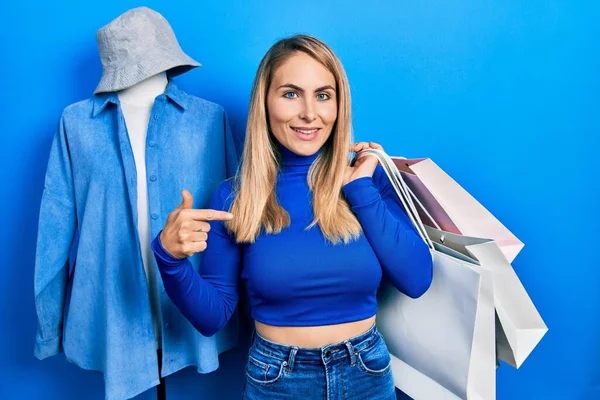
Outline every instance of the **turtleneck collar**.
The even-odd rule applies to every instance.
[[[291,151],[284,146],[279,144],[279,149],[281,156],[281,166],[287,168],[304,168],[308,169],[317,158],[323,149],[321,147],[315,154],[308,156],[299,155]]]

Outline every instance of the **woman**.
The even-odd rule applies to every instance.
[[[152,244],[167,293],[180,310],[203,335],[213,335],[226,323],[236,308],[242,281],[247,291],[256,332],[249,354],[246,371],[245,399],[395,399],[394,387],[390,369],[390,357],[383,339],[375,327],[376,293],[383,274],[401,291],[412,297],[418,297],[426,291],[432,280],[432,262],[428,248],[413,229],[382,169],[374,157],[365,157],[349,165],[348,152],[381,147],[374,143],[351,144],[351,110],[349,86],[341,62],[323,42],[308,36],[296,36],[277,42],[264,57],[258,69],[252,93],[241,169],[236,178],[222,183],[214,195],[209,210],[190,210],[192,202],[188,191],[183,191],[183,203],[171,213],[164,229]],[[186,257],[203,250],[204,254],[199,273],[195,273]]]

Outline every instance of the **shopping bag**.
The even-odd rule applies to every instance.
[[[428,227],[433,226],[448,232],[466,235],[468,233],[482,237],[494,239],[495,245],[488,245],[484,250],[472,249],[479,253],[472,256],[492,269],[494,279],[494,300],[497,316],[496,333],[497,357],[515,368],[519,368],[546,333],[548,329],[510,263],[524,245],[475,199],[429,159],[408,160],[401,157],[392,157],[391,159],[400,172],[406,187],[406,195],[411,197],[416,205],[417,212]],[[465,253],[464,247],[470,238],[446,234],[446,240],[457,240]],[[435,196],[430,190],[435,190]],[[423,183],[422,178],[428,183]]]
[[[433,242],[442,242],[448,247],[462,254],[467,254],[481,264],[492,270],[493,278],[494,301],[497,317],[496,331],[497,353],[498,358],[518,369],[545,335],[548,329],[512,267],[496,244],[492,240],[488,245],[474,246],[470,238],[441,231],[437,229],[426,227],[429,236]]]
[[[397,387],[416,400],[435,399],[495,399],[495,328],[492,273],[488,268],[477,264],[476,260],[430,239],[400,174],[391,161],[382,151],[363,151],[359,156],[374,155],[379,159],[411,221],[423,239],[430,247],[433,259],[433,278],[431,286],[425,294],[417,299],[413,299],[403,294],[387,283],[383,284],[378,294],[377,326],[385,339],[392,358],[392,373]],[[474,245],[479,245],[482,239],[473,238]]]
[[[413,299],[398,291],[389,284],[384,284],[378,294],[377,326],[385,339],[392,359],[392,372],[396,386],[415,400],[476,399],[488,400],[495,399],[495,329],[492,274],[489,270],[445,253],[445,248],[437,246],[433,253],[433,281],[428,291],[417,299]]]

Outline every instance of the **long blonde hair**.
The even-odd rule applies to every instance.
[[[230,211],[235,216],[228,224],[228,229],[235,235],[237,243],[253,243],[262,228],[268,234],[275,234],[290,225],[290,216],[278,202],[275,190],[279,168],[280,157],[277,141],[270,132],[268,122],[267,95],[274,71],[296,52],[303,52],[319,62],[333,74],[336,82],[338,113],[332,132],[319,155],[311,167],[308,176],[308,183],[313,195],[313,207],[314,219],[307,229],[311,228],[318,224],[325,237],[333,244],[341,242],[347,243],[357,238],[361,231],[361,226],[343,196],[341,190],[348,161],[348,153],[352,140],[350,89],[345,72],[338,58],[328,46],[316,38],[304,35],[298,35],[279,41],[271,47],[260,63],[254,82],[251,96],[241,168],[234,183],[235,197]]]

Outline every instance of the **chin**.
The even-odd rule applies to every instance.
[[[318,152],[321,147],[322,146],[314,145],[306,145],[302,146],[294,146],[291,150],[298,155],[305,156],[311,156]]]

